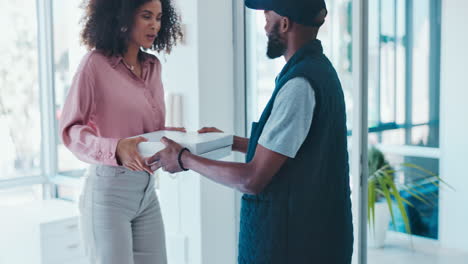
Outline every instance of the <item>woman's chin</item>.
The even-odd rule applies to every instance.
[[[153,45],[153,43],[149,44],[145,44],[141,46],[145,49],[151,49]]]

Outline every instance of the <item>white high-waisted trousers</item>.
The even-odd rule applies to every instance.
[[[87,173],[86,181],[79,201],[80,213],[80,225],[86,252],[92,264],[167,264],[164,227],[158,199],[155,190],[154,177],[145,172],[135,172],[125,168],[100,165],[91,165]]]

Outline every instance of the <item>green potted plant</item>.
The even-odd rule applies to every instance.
[[[368,244],[372,247],[383,247],[387,229],[390,219],[395,227],[395,219],[394,208],[399,211],[403,220],[406,233],[411,234],[410,224],[407,212],[405,206],[415,207],[412,203],[400,195],[400,191],[405,191],[412,197],[428,205],[432,205],[429,197],[420,191],[421,185],[415,184],[399,184],[395,183],[395,175],[402,172],[411,173],[416,173],[420,178],[424,178],[429,184],[433,184],[439,187],[439,182],[444,183],[442,179],[433,173],[425,169],[414,164],[404,163],[398,165],[394,167],[390,165],[381,151],[374,147],[371,147],[368,152],[368,225],[369,229]]]

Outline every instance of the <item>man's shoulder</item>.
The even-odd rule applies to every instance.
[[[304,76],[297,76],[288,80],[283,86],[284,87],[311,87],[311,85],[308,79]]]
[[[281,89],[278,93],[278,98],[285,97],[295,97],[297,98],[311,94],[315,93],[314,92],[313,88],[309,80],[304,77],[299,76],[290,79],[283,85]]]

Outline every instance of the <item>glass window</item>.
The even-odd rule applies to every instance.
[[[387,159],[391,166],[398,167],[405,163],[413,164],[439,175],[439,160],[435,158],[428,158],[409,156],[412,149],[407,147],[413,145],[438,148],[439,110],[438,102],[439,86],[438,56],[440,47],[438,45],[439,29],[435,20],[439,11],[431,0],[418,1],[402,0],[391,1],[380,0],[370,1],[369,28],[370,49],[369,54],[369,123],[370,129],[369,146],[380,144]],[[409,219],[412,234],[434,239],[438,239],[438,187],[425,181],[422,177],[425,173],[406,168],[404,172],[397,173],[394,180],[401,196],[415,206],[404,206]],[[393,206],[396,213],[396,225],[384,224],[384,228],[405,233],[405,226],[395,201]],[[431,206],[421,202],[405,189],[405,185],[410,185],[429,197]],[[369,236],[369,245],[374,245],[375,239]],[[424,151],[425,149],[417,148],[415,153]],[[375,64],[377,71],[371,69]],[[379,217],[386,215],[379,212]]]
[[[410,224],[411,232],[414,235],[422,236],[434,239],[438,239],[438,220],[439,188],[427,180],[431,179],[430,174],[417,169],[413,169],[409,167],[401,166],[401,164],[408,164],[415,165],[437,175],[439,174],[439,160],[437,159],[415,157],[387,154],[386,157],[390,164],[397,170],[402,169],[395,176],[395,181],[402,197],[414,206],[405,205],[405,209],[408,215]],[[406,233],[404,222],[402,216],[397,208],[397,204],[394,202],[396,216],[395,227],[390,222],[390,230]],[[419,198],[423,198],[426,202],[422,202]]]
[[[379,0],[379,22],[380,28],[378,37],[380,42],[380,73],[379,71],[380,79],[380,122],[385,123],[395,122],[395,111],[396,107],[395,103],[395,84],[396,70],[395,65],[396,55],[395,50],[396,52],[395,15],[395,6],[394,1],[385,1]]]
[[[264,29],[265,23],[265,17],[263,11],[257,11],[247,10],[247,19],[249,25],[247,41],[249,47],[247,51],[248,55],[247,62],[248,72],[247,77],[249,84],[248,94],[247,98],[248,102],[248,121],[249,133],[250,131],[250,122],[258,120],[272,93],[275,87],[275,79],[285,64],[284,58],[278,58],[274,60],[269,59],[266,55],[267,49],[267,37]]]
[[[344,94],[346,104],[347,124],[348,131],[352,129],[352,113],[353,109],[352,98],[352,87],[353,83],[352,74],[352,32],[351,28],[352,22],[351,16],[352,12],[350,0],[334,0],[332,1],[327,1],[328,14],[325,23],[320,29],[317,37],[322,43],[324,50],[324,54],[329,58],[336,70],[340,79]]]
[[[247,78],[248,82],[247,99],[248,126],[250,131],[250,122],[258,120],[272,93],[275,87],[275,79],[285,64],[283,57],[272,60],[266,57],[267,45],[267,39],[264,27],[266,22],[262,11],[253,11],[249,9],[247,12]],[[336,69],[340,78],[343,88],[347,105],[348,125],[349,129],[352,124],[352,104],[351,100],[352,94],[351,32],[351,0],[334,0],[327,2],[329,14],[324,25],[320,29],[318,37],[322,42],[324,48],[324,52],[332,62]]]
[[[440,48],[437,41],[439,29],[436,21],[438,16],[435,9],[433,1],[427,0],[425,1],[415,1],[412,16],[412,33],[413,37],[412,46],[412,82],[411,86],[412,90],[412,105],[410,114],[412,123],[423,126],[412,127],[407,144],[432,147],[439,147],[439,89],[439,74],[438,70]]]
[[[82,190],[82,187],[83,181],[79,179],[76,179],[76,183],[72,185],[68,185],[60,184],[56,185],[56,188],[57,198],[64,200],[75,202],[79,202],[79,196]]]
[[[37,176],[41,174],[41,124],[38,73],[37,21],[35,0],[18,0],[10,2],[3,1],[0,5],[0,24],[4,25],[2,29],[2,40],[0,44],[0,144],[2,148],[0,154],[0,180],[29,176]]]
[[[439,72],[439,60],[440,48],[438,40],[440,29],[436,20],[440,11],[430,0],[420,1],[411,1],[405,0],[389,1],[380,0],[370,1],[369,28],[369,124],[372,132],[377,133],[377,142],[388,144],[425,146],[438,148],[439,144]],[[385,134],[398,134],[400,139],[396,142],[393,137],[388,141],[384,140]],[[400,130],[391,133],[387,130]],[[400,129],[404,129],[403,135]]]
[[[54,66],[55,72],[54,76],[55,92],[55,105],[57,122],[60,117],[61,111],[73,78],[82,57],[86,51],[84,47],[80,45],[80,36],[81,24],[78,23],[84,11],[80,7],[81,1],[74,0],[72,1],[53,1],[53,17],[54,21],[53,25],[54,39]],[[86,166],[86,164],[77,159],[61,142],[61,138],[57,130],[57,152],[58,154],[57,169],[60,175],[77,176],[77,170],[82,171]]]

